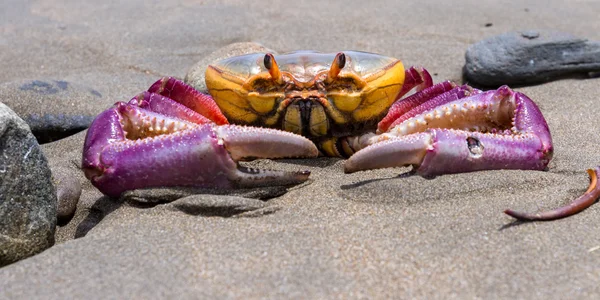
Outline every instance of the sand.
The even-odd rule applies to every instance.
[[[252,214],[201,213],[173,203],[154,206],[120,202],[100,196],[77,169],[84,133],[43,146],[52,166],[70,166],[83,184],[83,192],[75,218],[57,232],[57,244],[41,254],[0,269],[0,298],[392,298],[599,298],[600,216],[598,205],[570,218],[546,223],[516,223],[501,212],[507,208],[532,211],[563,205],[587,189],[586,169],[600,163],[598,125],[600,79],[567,79],[520,89],[538,103],[548,122],[553,135],[555,154],[548,171],[491,171],[441,176],[431,180],[415,176],[398,176],[409,170],[402,168],[343,174],[343,160],[324,158],[310,160],[256,161],[251,165],[291,170],[310,169],[311,181],[267,202],[265,207],[254,205],[264,212]],[[554,29],[600,41],[600,1],[538,1],[524,2],[470,1],[367,1],[294,1],[268,2],[183,0],[176,3],[137,1],[42,1],[8,1],[0,16],[0,83],[24,79],[54,78],[76,82],[100,91],[108,106],[115,101],[128,99],[162,76],[171,75],[183,78],[190,67],[213,51],[233,42],[255,41],[282,52],[300,49],[331,51],[352,49],[376,52],[403,59],[406,65],[424,65],[433,75],[436,82],[448,79],[460,82],[466,47],[480,39],[509,31],[529,29]],[[232,197],[211,195],[189,200],[204,202],[218,200],[237,202]]]

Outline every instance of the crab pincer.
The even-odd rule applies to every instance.
[[[482,92],[466,86],[452,88],[451,84],[446,87],[441,83],[430,88],[441,92],[431,93],[432,97],[408,106],[401,113],[395,112],[398,123],[392,122],[393,127],[385,132],[364,140],[364,148],[349,158],[345,165],[345,172],[349,173],[362,170],[410,165],[414,166],[416,173],[428,177],[444,174],[497,169],[518,169],[541,170],[545,169],[552,156],[553,151],[550,133],[546,122],[537,106],[526,95],[513,91],[505,86],[493,91]],[[430,93],[426,90],[415,97]],[[412,101],[409,97],[398,105],[405,101]]]
[[[103,193],[112,197],[117,197],[125,191],[142,188],[184,186],[195,187],[236,188],[296,184],[306,181],[310,173],[306,171],[290,172],[252,169],[241,166],[237,163],[240,159],[299,157],[313,157],[318,155],[318,151],[311,141],[301,136],[277,130],[233,125],[218,125],[212,122],[213,116],[204,116],[174,99],[148,92],[144,92],[127,103],[120,102],[98,116],[89,129],[84,146],[82,164],[86,177]]]

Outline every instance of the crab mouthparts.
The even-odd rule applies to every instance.
[[[283,119],[282,129],[286,131],[309,137],[317,137],[326,135],[328,133],[329,127],[327,115],[323,106],[316,97],[304,98],[296,97],[290,105],[286,108],[286,112]]]

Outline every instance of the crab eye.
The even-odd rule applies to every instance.
[[[346,57],[344,53],[343,52],[339,52],[334,59],[328,72],[325,81],[326,83],[330,83],[334,81],[344,67],[346,62]]]
[[[274,59],[272,54],[268,53],[267,53],[264,58],[264,65],[266,69],[270,70],[272,67],[272,62]]]
[[[269,73],[271,77],[276,83],[281,84],[283,83],[283,79],[282,75],[273,55],[270,53],[266,53],[263,62],[266,69],[268,69]]]
[[[338,65],[339,69],[340,69],[344,68],[346,61],[346,57],[344,53],[342,52],[341,52],[336,55],[336,61]]]

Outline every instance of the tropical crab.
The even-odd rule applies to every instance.
[[[398,166],[413,165],[416,173],[428,177],[442,174],[494,169],[544,170],[552,157],[553,148],[549,128],[538,106],[525,95],[506,87],[484,92],[466,85],[459,86],[450,82],[433,84],[431,76],[425,69],[412,67],[405,70],[400,60],[371,53],[348,51],[330,54],[304,51],[275,56],[269,53],[258,53],[229,58],[209,66],[206,72],[207,95],[174,78],[163,78],[127,103],[120,102],[98,116],[89,129],[84,146],[82,165],[86,176],[104,194],[115,197],[128,190],[162,186],[188,186],[225,188],[296,184],[307,180],[309,171],[289,172],[250,169],[237,164],[240,159],[294,157],[313,157],[319,155],[349,157],[345,164],[345,172]],[[413,88],[416,92],[403,99]]]

